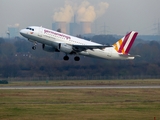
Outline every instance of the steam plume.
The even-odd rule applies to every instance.
[[[59,22],[70,22],[74,14],[72,6],[68,4],[69,5],[65,5],[64,8],[60,8],[59,11],[60,12],[55,12],[53,17],[54,21]]]
[[[79,7],[77,11],[77,21],[84,22],[86,21],[89,22],[87,21],[92,22],[95,20],[96,16],[96,15],[95,11],[94,6],[90,5],[91,4],[87,1],[86,1],[82,2],[82,3]]]
[[[109,6],[109,4],[105,2],[102,2],[98,4],[98,8],[96,12],[97,16],[98,17],[102,16],[106,11]]]
[[[64,7],[60,8],[57,12],[55,12],[53,17],[54,21],[59,22],[70,22],[71,20],[75,13],[76,15],[78,23],[79,22],[92,22],[97,18],[103,15],[106,11],[109,5],[107,2],[101,2],[97,5],[99,6],[94,6],[89,3],[89,2],[85,0],[86,1],[84,1],[78,6],[72,4],[68,2],[68,3],[66,2]]]

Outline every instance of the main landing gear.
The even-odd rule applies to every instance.
[[[66,61],[70,60],[69,59],[69,58],[66,54],[66,57],[65,55],[63,59]]]
[[[75,61],[79,61],[80,59],[80,57],[76,56],[74,59]]]
[[[66,61],[70,60],[69,59],[69,58],[66,54],[66,57],[65,55],[63,59]],[[80,59],[80,57],[76,56],[74,58],[75,61],[79,61]]]

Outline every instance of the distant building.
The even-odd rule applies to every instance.
[[[91,28],[91,22],[82,22],[80,23],[81,29],[81,34],[88,34],[92,33]]]
[[[82,22],[78,23],[74,22],[75,23],[70,23],[70,27],[69,31],[70,29],[70,34],[74,36],[79,35],[85,34],[89,34],[92,33],[91,26],[91,22]]]
[[[19,36],[19,27],[8,27],[8,29],[7,33],[9,38],[13,38]]]
[[[70,35],[75,36],[82,34],[81,33],[80,24],[73,22],[75,23],[70,23],[69,28]]]

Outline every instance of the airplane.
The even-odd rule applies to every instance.
[[[30,41],[34,43],[34,44],[32,48],[34,51],[36,48],[37,43],[41,43],[42,44],[42,48],[44,51],[51,52],[64,52],[65,54],[64,58],[62,58],[66,61],[69,60],[69,56],[67,55],[72,55],[76,56],[74,58],[75,61],[79,61],[80,59],[80,55],[105,59],[122,60],[131,60],[135,58],[135,57],[139,57],[139,55],[130,55],[129,52],[138,34],[138,32],[132,31],[130,32],[122,38],[112,45],[103,45],[95,42],[89,41],[79,38],[69,35],[59,32],[48,29],[43,27],[35,26],[31,26],[24,29],[20,30],[20,34],[24,37],[28,39]]]

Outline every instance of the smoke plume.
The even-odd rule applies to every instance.
[[[60,8],[58,12],[55,12],[53,17],[54,21],[59,22],[70,22],[74,14],[74,12],[72,6],[68,4],[67,4],[63,7],[65,8]]]
[[[90,5],[91,4],[87,1],[83,1],[85,2],[82,2],[80,6],[78,7],[77,14],[77,21],[83,22],[87,22],[85,21],[89,22],[93,22],[95,20],[96,16],[96,14],[94,6]]]
[[[59,22],[70,22],[72,18],[74,15],[75,13],[76,17],[76,20],[79,22],[92,22],[97,18],[103,15],[106,11],[109,5],[107,2],[100,2],[97,6],[91,5],[92,4],[88,2],[89,1],[85,1],[87,0],[83,1],[80,5],[74,5],[70,3],[65,3],[64,7],[63,7],[59,9],[55,12],[53,17],[54,21]]]
[[[105,14],[106,11],[109,6],[109,4],[105,2],[102,2],[98,4],[98,8],[96,12],[97,16],[98,17],[103,16],[101,15]]]

